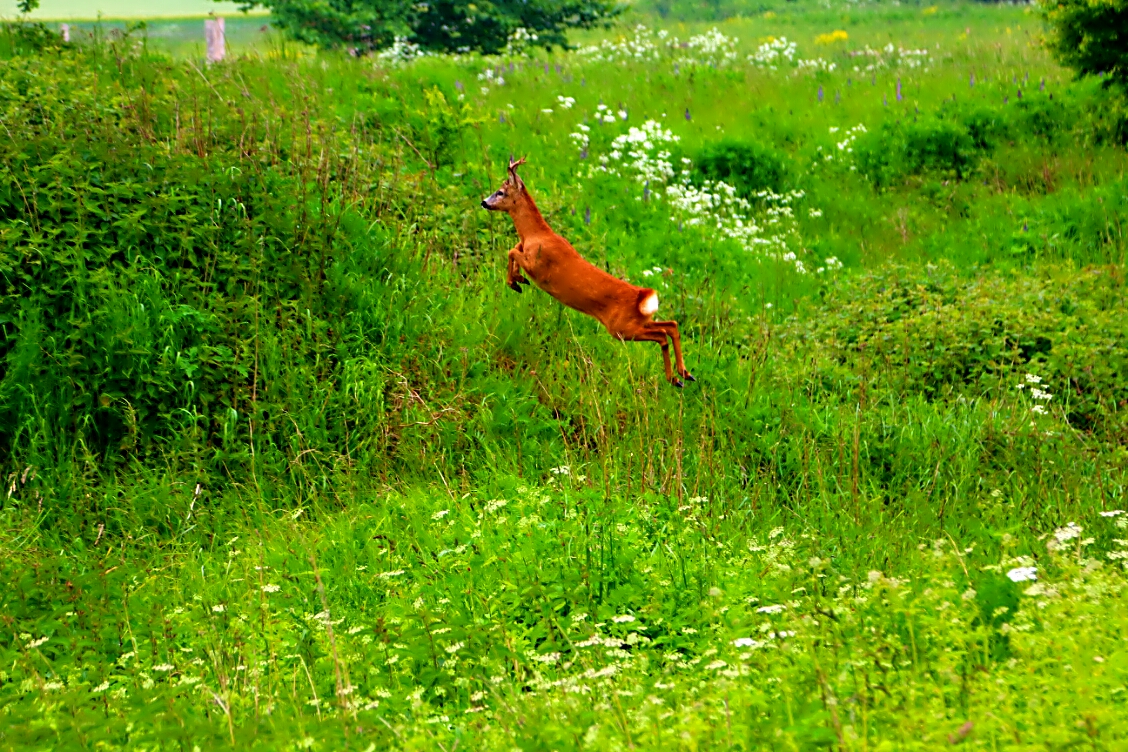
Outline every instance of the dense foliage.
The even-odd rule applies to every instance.
[[[285,44],[209,67],[165,57],[128,36],[85,47],[14,43],[0,53],[0,397],[0,747],[15,749],[498,749],[1114,748],[1128,739],[1127,577],[1128,311],[1124,305],[1128,167],[1109,93],[1093,81],[1070,82],[1028,39],[1021,8],[914,7],[813,9],[661,35],[633,28],[563,55],[359,60]],[[503,285],[512,224],[479,208],[514,151],[528,157],[523,176],[549,221],[600,267],[661,291],[661,315],[680,321],[695,385],[665,385],[657,348],[620,342],[534,288],[519,297]],[[796,62],[759,38],[765,31],[797,41]]]
[[[499,53],[514,41],[519,44],[547,47],[566,45],[566,30],[573,28],[589,28],[614,16],[620,10],[613,0],[441,0],[419,3],[405,0],[259,0],[245,4],[247,8],[262,6],[270,9],[273,24],[298,40],[323,47],[346,49],[361,53],[388,47],[398,38],[428,51]]]
[[[1105,77],[1110,84],[1114,83],[1124,91],[1128,90],[1128,3],[1123,0],[1049,0],[1041,4],[1043,14],[1050,28],[1050,47],[1063,64],[1072,68],[1079,74]]]

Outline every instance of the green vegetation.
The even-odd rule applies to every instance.
[[[1056,0],[1041,7],[1051,31],[1050,46],[1061,61],[1082,75],[1108,76],[1108,82],[1117,84],[1122,90],[1128,90],[1128,50],[1120,41],[1128,31],[1128,4],[1120,0],[1097,3],[1078,0]]]
[[[542,57],[412,56],[354,59],[282,44],[214,67],[169,57],[135,31],[64,48],[50,34],[7,28],[0,41],[0,446],[5,484],[0,510],[0,749],[780,749],[1121,748],[1128,741],[1127,514],[1128,313],[1125,308],[1126,133],[1116,91],[1058,69],[1039,43],[1040,21],[1020,7],[794,6],[710,26],[670,24],[667,37],[632,26],[580,37],[581,50]],[[511,153],[529,157],[522,174],[550,223],[596,264],[660,292],[663,316],[679,320],[694,384],[677,391],[663,381],[658,348],[622,343],[533,288],[519,297],[504,286],[510,221],[479,209]]]
[[[518,51],[525,46],[565,46],[567,30],[604,24],[621,9],[610,0],[439,0],[421,3],[404,0],[246,0],[245,8],[260,6],[270,9],[273,24],[295,39],[327,49],[343,49],[359,54],[405,44],[432,51],[497,53]]]

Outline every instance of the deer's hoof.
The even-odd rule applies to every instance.
[[[521,294],[522,290],[520,285],[515,281],[509,284],[509,287],[516,292]]]
[[[684,386],[683,382],[679,379],[676,378],[671,381],[672,385],[678,388],[682,388]]]
[[[526,279],[528,278],[521,277],[516,280],[521,284],[527,285],[531,284],[530,280]]]
[[[683,374],[684,379],[689,382],[695,382],[697,381],[695,377],[690,374],[690,373],[687,372]]]

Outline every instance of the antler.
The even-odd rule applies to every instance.
[[[508,168],[508,171],[514,183],[520,184],[522,182],[517,174],[516,169],[525,163],[526,159],[523,157],[515,161],[510,156]]]

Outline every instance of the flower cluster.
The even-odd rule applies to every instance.
[[[659,43],[665,40],[668,33],[662,30],[655,34],[644,25],[639,25],[634,28],[634,35],[629,38],[620,36],[617,40],[603,40],[598,44],[579,48],[575,54],[599,62],[654,61],[659,59],[661,49]],[[656,35],[659,41],[654,41]]]
[[[617,175],[626,174],[644,184],[651,182],[663,183],[673,178],[674,172],[669,151],[660,147],[680,141],[678,137],[655,120],[648,120],[639,127],[630,127],[627,133],[617,136],[612,142],[610,152],[599,156],[598,164],[589,169],[587,177],[592,177],[596,172]],[[580,125],[580,131],[570,135],[584,149],[588,144],[588,126]],[[603,104],[596,112],[597,122],[614,123],[615,117]]]
[[[1070,522],[1063,527],[1056,529],[1050,538],[1047,544],[1047,549],[1052,553],[1063,551],[1071,547],[1070,541],[1080,538],[1083,529],[1074,522]],[[1080,541],[1080,545],[1086,545],[1092,541],[1087,539]]]
[[[1018,384],[1017,389],[1022,390],[1029,388],[1029,393],[1036,402],[1031,408],[1031,412],[1036,414],[1043,415],[1047,413],[1046,404],[1052,399],[1053,395],[1042,388],[1042,378],[1033,374],[1026,374],[1025,379],[1023,383]]]
[[[500,66],[498,67],[488,67],[481,73],[477,75],[478,80],[483,82],[481,89],[482,94],[487,94],[490,90],[490,86],[502,86],[506,84]]]
[[[509,36],[504,54],[508,56],[523,56],[527,54],[527,50],[537,41],[539,37],[535,32],[531,32],[524,27],[517,27]]]
[[[597,45],[590,45],[577,50],[578,55],[597,62],[657,61],[665,55],[677,64],[694,65],[720,65],[737,59],[736,45],[739,39],[727,36],[715,28],[684,41],[669,37],[667,30],[652,31],[642,24],[633,28],[633,35],[629,37],[622,36],[614,40],[604,40]]]
[[[612,124],[616,122],[616,111],[601,102],[597,106],[594,116],[597,123]],[[626,120],[629,114],[621,108],[617,113],[618,119]]]
[[[804,196],[802,191],[793,191],[781,195],[765,189],[753,195],[764,207],[763,216],[759,222],[750,217],[753,207],[749,201],[737,195],[736,188],[722,181],[705,181],[699,186],[690,184],[685,169],[682,182],[667,185],[666,196],[674,212],[671,219],[687,226],[713,229],[721,236],[737,242],[747,251],[759,253],[769,258],[777,258],[793,265],[797,273],[807,273],[805,265],[795,252],[788,249],[797,238],[797,229],[792,204]]]
[[[860,50],[851,51],[847,53],[851,58],[864,58],[859,64],[854,65],[854,72],[873,72],[883,68],[901,65],[911,68],[917,68],[931,62],[930,52],[925,49],[907,49],[890,43],[880,49],[874,49],[867,46]]]
[[[839,136],[840,127],[830,127],[829,132],[835,139],[835,149],[825,152],[822,146],[817,147],[818,154],[814,166],[824,162],[849,161],[858,136],[867,132],[864,124],[859,124],[847,130]],[[856,165],[849,164],[849,170],[856,171]]]
[[[397,36],[390,47],[383,49],[375,55],[377,62],[385,64],[403,64],[408,63],[418,58],[426,56],[428,53],[417,44],[409,42],[406,37]]]
[[[770,38],[765,43],[761,44],[755,52],[747,58],[749,62],[761,67],[765,67],[775,71],[781,63],[793,64],[797,53],[797,45],[793,42],[789,42],[785,36],[780,38]]]
[[[640,127],[631,127],[627,133],[620,135],[613,140],[607,162],[621,162],[624,156],[630,161],[623,162],[638,182],[647,183],[652,182],[663,183],[673,178],[675,173],[670,161],[671,155],[668,150],[662,149],[653,154],[657,145],[676,143],[680,138],[654,120],[648,120]]]
[[[683,53],[677,57],[679,63],[690,65],[718,65],[737,60],[736,44],[739,40],[735,37],[728,37],[715,28],[705,33],[691,37],[685,43],[677,44],[675,39],[675,49]]]
[[[800,59],[796,61],[796,67],[798,72],[816,73],[817,72],[831,72],[835,70],[837,66],[835,63],[827,61],[821,57],[812,59]]]
[[[840,41],[846,41],[848,38],[848,33],[843,30],[835,30],[835,31],[818,35],[815,40],[815,44],[828,45]]]
[[[825,266],[821,266],[816,269],[816,273],[821,274],[828,272],[833,272],[839,270],[843,267],[843,263],[836,257],[832,256],[833,257],[827,257],[824,261]]]
[[[820,57],[812,59],[799,58],[796,43],[788,41],[786,37],[770,38],[758,47],[755,53],[748,56],[747,61],[755,65],[774,71],[781,65],[794,66],[797,72],[815,73],[820,72],[831,72],[837,69],[837,65]]]
[[[568,135],[577,145],[580,148],[582,156],[586,156],[586,151],[590,143],[590,127],[583,123],[579,123],[575,132]]]

